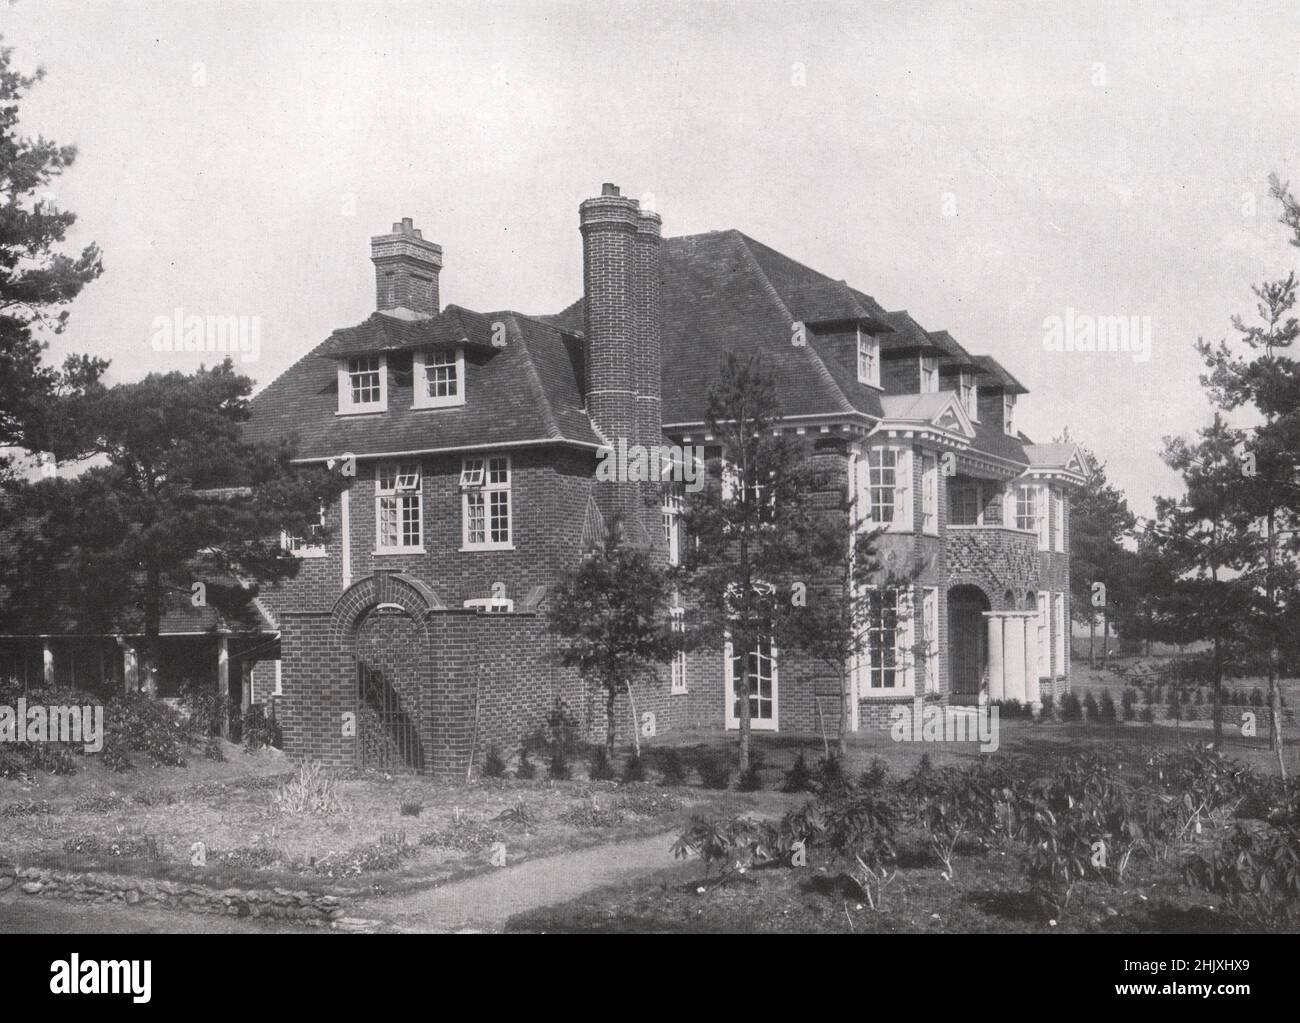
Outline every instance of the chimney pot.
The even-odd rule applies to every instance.
[[[602,184],[602,196],[620,196],[620,190],[618,186],[612,183],[606,183]]]

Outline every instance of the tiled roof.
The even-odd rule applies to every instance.
[[[994,379],[996,385],[1011,393],[1025,394],[1029,391],[998,362],[990,356],[981,355],[973,357],[981,369]]]
[[[256,396],[245,436],[252,440],[297,437],[299,459],[322,459],[348,452],[357,456],[528,443],[575,443],[597,445],[601,442],[584,410],[581,392],[581,342],[550,323],[509,311],[479,314],[451,305],[439,316],[427,321],[405,321],[377,314],[350,331],[337,332],[293,365]],[[411,410],[410,383],[400,387],[390,372],[388,411],[372,415],[337,416],[337,355],[379,350],[395,361],[404,353],[439,344],[465,344],[465,405],[434,409]],[[503,324],[507,345],[499,348],[491,345],[492,324]],[[383,341],[389,347],[373,349],[375,341]]]

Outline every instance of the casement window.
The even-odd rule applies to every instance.
[[[883,446],[867,447],[858,464],[859,477],[857,501],[861,511],[861,520],[896,531],[909,532],[913,529],[912,512],[912,448]]]
[[[680,564],[681,547],[680,542],[680,520],[684,506],[684,482],[668,482],[663,489],[663,502],[661,510],[665,544],[667,549],[669,566],[676,566]]]
[[[469,598],[462,603],[464,608],[487,614],[508,614],[514,612],[514,603],[512,599],[497,597]]]
[[[1053,527],[1053,551],[1060,552],[1065,552],[1065,505],[1064,494],[1059,490],[1052,491]]]
[[[367,356],[340,361],[338,373],[338,414],[356,414],[383,411],[387,409],[387,369],[385,356]]]
[[[949,485],[949,524],[960,526],[980,525],[985,526],[998,526],[1003,524],[1003,507],[1004,499],[1002,485],[992,481],[966,482]]]
[[[1014,435],[1014,413],[1016,398],[1014,394],[1010,393],[1005,393],[1003,397],[1003,419],[1004,433],[1010,435]]]
[[[464,349],[457,348],[415,353],[413,357],[413,408],[432,408],[464,405],[465,401]]]
[[[919,393],[936,393],[940,390],[939,366],[937,357],[931,356],[920,356],[919,371]]]
[[[958,381],[958,398],[971,420],[978,421],[978,390],[973,372],[966,370],[960,370]]]
[[[912,659],[913,635],[913,620],[911,594],[907,588],[884,588],[869,590],[867,605],[867,690],[873,695],[910,694],[914,687]]]
[[[325,503],[320,501],[317,522],[310,525],[306,536],[291,535],[282,530],[280,536],[281,549],[303,558],[321,558],[327,556],[323,541],[325,522]]]
[[[939,590],[935,587],[922,587],[922,636],[923,642],[922,657],[924,684],[925,692],[930,693],[939,692]]]
[[[1016,498],[1015,521],[1016,529],[1037,533],[1039,540],[1039,550],[1047,550],[1047,533],[1045,519],[1045,510],[1041,486],[1034,484],[1020,484],[1015,488]]]
[[[416,462],[392,462],[379,464],[376,473],[376,553],[422,552],[422,477],[420,464]]]
[[[938,460],[936,455],[927,453],[922,455],[922,472],[921,477],[922,499],[922,529],[925,534],[938,535]]]
[[[859,330],[857,336],[857,375],[859,382],[880,387],[880,364],[879,341],[874,337],[863,333]]]
[[[1053,593],[1052,598],[1054,635],[1053,640],[1054,662],[1054,671],[1057,677],[1065,675],[1067,670],[1066,663],[1067,639],[1065,609],[1065,598],[1063,593]]]
[[[1037,596],[1037,646],[1038,674],[1040,678],[1047,678],[1051,676],[1051,651],[1050,642],[1051,638],[1049,601],[1050,595],[1047,591],[1038,591]]]
[[[673,656],[671,663],[671,679],[670,694],[679,694],[687,693],[686,678],[686,650],[678,650]],[[685,608],[678,606],[670,608],[671,631],[681,637],[685,632]]]
[[[461,479],[463,514],[463,548],[477,550],[512,549],[512,514],[510,458],[506,456],[487,456],[479,458],[467,458],[463,461]]]
[[[727,714],[727,727],[738,726],[741,714],[741,704],[737,694],[737,685],[744,682],[746,669],[749,673],[749,700],[751,727],[757,730],[774,730],[777,726],[778,651],[771,635],[759,637],[753,649],[744,654],[735,651],[729,637],[725,642],[724,653],[728,697]]]

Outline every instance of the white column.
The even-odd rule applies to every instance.
[[[1041,699],[1038,667],[1037,612],[1025,615],[1024,624],[1025,639],[1024,646],[1024,656],[1026,687],[1026,702],[1034,706],[1037,711],[1041,706]]]
[[[54,679],[54,659],[50,639],[47,637],[43,639],[42,653],[43,667],[43,676],[44,682],[48,685],[53,683]]]
[[[350,509],[350,489],[346,489],[341,492],[340,501],[341,562],[341,590],[347,590],[352,584],[351,558]]]
[[[225,635],[218,637],[217,689],[221,699],[221,733],[223,738],[229,738],[229,722],[228,711],[229,689],[229,663],[228,640]]]
[[[999,613],[985,613],[988,625],[988,664],[989,686],[988,699],[993,702],[1001,701],[1004,697],[1004,667],[1003,644],[1004,637],[1003,618]]]
[[[1005,676],[1004,699],[1018,701],[1023,704],[1026,699],[1024,648],[1025,619],[1022,615],[1010,614],[1005,617],[1004,634],[1004,668]]]

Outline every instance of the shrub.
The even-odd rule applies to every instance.
[[[859,778],[858,787],[865,791],[874,791],[883,787],[889,772],[888,766],[882,758],[876,756]]]
[[[1142,706],[1139,716],[1140,721],[1148,724],[1154,722],[1154,712],[1151,704],[1147,703]]]
[[[1040,721],[1050,721],[1054,719],[1055,714],[1054,697],[1051,693],[1042,695],[1041,700]]]
[[[646,781],[646,774],[644,762],[641,757],[634,755],[627,759],[624,765],[622,777],[622,783],[637,783]]]
[[[917,775],[905,783],[903,791],[911,803],[911,816],[919,826],[931,851],[944,867],[944,877],[949,881],[954,875],[954,862],[957,846],[965,838],[981,843],[992,837],[998,825],[995,791],[986,784],[981,772],[946,768]]]
[[[399,811],[402,816],[418,817],[423,809],[423,804],[417,801],[404,801],[400,803]]]
[[[569,780],[572,775],[572,769],[569,764],[564,746],[557,744],[553,750],[548,765],[548,777],[553,780]]]
[[[819,760],[813,779],[813,788],[816,793],[824,797],[835,797],[848,791],[852,786],[846,774],[838,757],[833,754]]]
[[[595,748],[589,771],[589,777],[593,780],[612,780],[616,778],[616,773],[605,747],[602,745]]]
[[[252,704],[244,714],[241,722],[242,742],[247,750],[254,751],[265,748],[282,748],[283,742],[282,731],[278,722],[275,718],[267,715],[261,704]]]
[[[1098,720],[1099,712],[1098,704],[1092,693],[1086,693],[1082,703],[1082,707],[1085,719],[1088,723],[1094,723]]]
[[[706,759],[701,762],[699,769],[703,786],[708,789],[716,789],[721,790],[728,789],[730,785],[731,773],[730,768],[720,761],[710,759]]]
[[[1264,695],[1262,691],[1259,687],[1255,687],[1251,690],[1249,699],[1251,707],[1261,707],[1265,705]]]
[[[1103,689],[1099,705],[1098,714],[1100,721],[1105,723],[1114,724],[1117,719],[1117,714],[1116,707],[1112,698],[1107,690]]]
[[[493,745],[487,749],[482,769],[482,776],[489,778],[505,778],[507,766],[497,747]]]
[[[539,816],[533,809],[523,802],[518,802],[513,806],[506,809],[493,818],[493,822],[500,823],[508,828],[528,830],[536,826],[539,821]]]
[[[781,791],[789,793],[809,791],[813,789],[813,776],[808,767],[804,754],[801,750],[797,755],[790,769],[785,773]]]
[[[1136,715],[1135,707],[1137,699],[1137,691],[1126,687],[1122,694],[1121,700],[1122,716],[1124,721],[1131,721],[1135,719]]]
[[[686,784],[686,772],[680,756],[675,749],[667,749],[661,754],[658,760],[658,766],[662,777],[660,784],[664,786],[678,786]]]
[[[594,797],[562,812],[558,817],[563,822],[579,828],[604,828],[616,826],[624,822],[625,816],[618,807],[600,806]]]
[[[325,771],[320,763],[304,761],[295,776],[281,785],[273,797],[273,806],[278,812],[294,815],[306,813],[317,814],[332,814],[343,809],[338,797],[336,783]]]
[[[682,808],[682,800],[674,794],[649,791],[640,791],[621,796],[616,805],[616,809],[641,817],[657,817],[676,812]]]
[[[751,765],[750,768],[741,774],[738,784],[739,791],[760,791],[763,787],[763,781],[758,765]]]
[[[206,760],[217,762],[223,762],[226,760],[220,737],[210,737],[204,745],[203,754]]]
[[[1177,721],[1181,719],[1181,703],[1178,690],[1171,687],[1168,694],[1167,711],[1167,715],[1169,719]]]
[[[1077,695],[1070,691],[1062,697],[1061,708],[1061,720],[1067,722],[1077,722],[1082,720],[1083,713],[1082,706]]]
[[[1023,710],[1020,700],[1015,699],[1006,699],[998,702],[1001,715],[1006,718],[1017,718],[1022,716]]]
[[[536,765],[530,761],[527,746],[521,748],[519,759],[515,774],[518,779],[525,780],[531,780],[535,778],[536,774]]]

